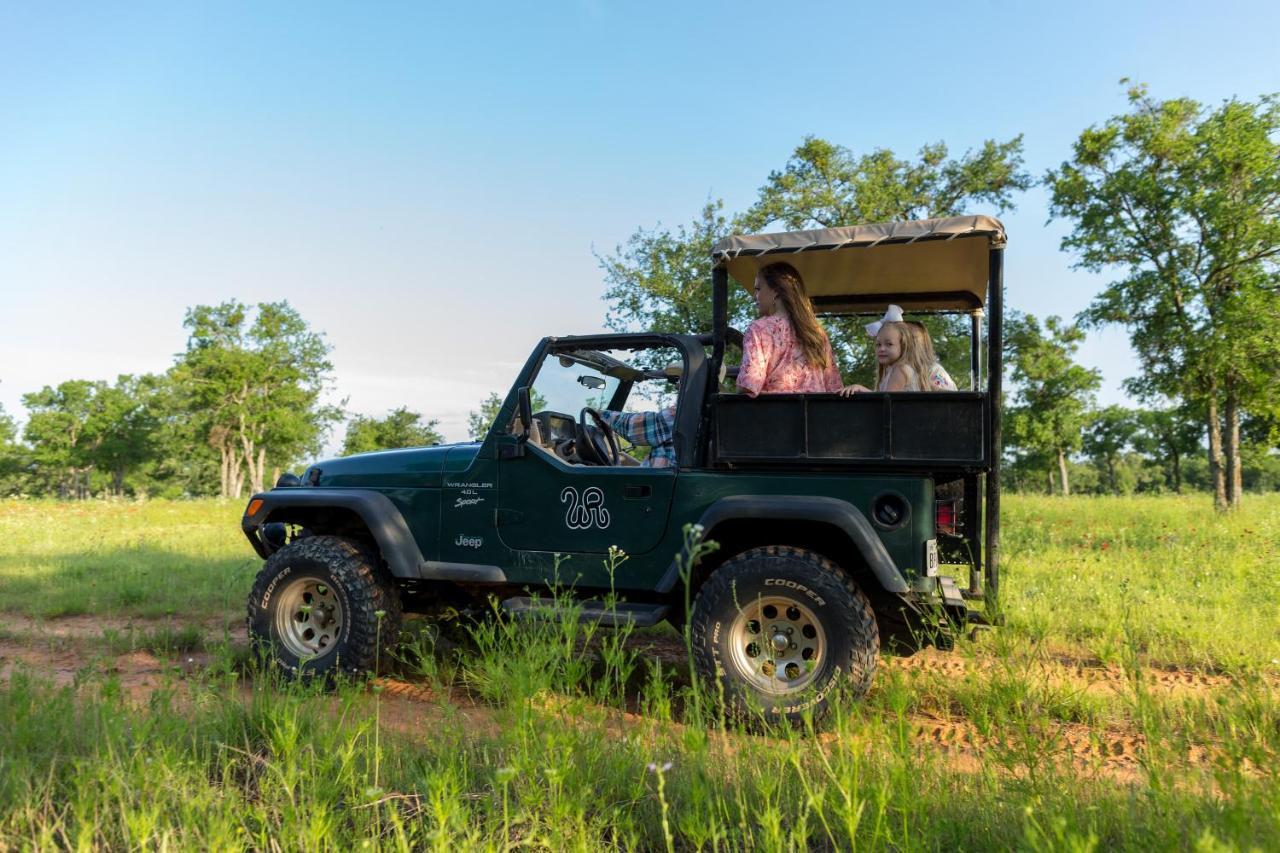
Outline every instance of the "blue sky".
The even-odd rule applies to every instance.
[[[440,421],[447,438],[464,438],[466,412],[491,390],[504,389],[539,336],[592,331],[604,324],[603,282],[592,251],[610,251],[639,227],[687,222],[710,197],[740,211],[807,133],[862,151],[884,146],[904,155],[942,139],[956,152],[1024,133],[1027,166],[1037,176],[1064,159],[1080,130],[1126,108],[1120,77],[1147,82],[1156,97],[1190,96],[1210,103],[1280,90],[1280,5],[1263,3],[888,4],[623,4],[595,1],[564,4],[0,4],[0,405],[21,419],[21,394],[70,378],[112,379],[122,372],[163,371],[185,344],[182,315],[191,304],[287,299],[334,345],[335,393],[353,412],[376,415],[403,404]],[[1071,258],[1057,249],[1065,224],[1048,224],[1044,192],[1033,189],[1004,217],[1010,236],[1006,277],[1011,305],[1033,313],[1075,315],[1105,280],[1071,269]],[[1105,373],[1104,402],[1121,401],[1120,381],[1134,370],[1123,330],[1091,333],[1081,359]]]

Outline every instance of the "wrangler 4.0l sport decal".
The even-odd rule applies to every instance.
[[[569,504],[564,521],[570,529],[583,530],[593,528],[606,529],[610,522],[610,514],[604,506],[604,495],[599,487],[589,487],[584,489],[580,498],[577,489],[566,486],[561,493],[561,502]]]

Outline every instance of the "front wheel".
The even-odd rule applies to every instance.
[[[341,671],[356,673],[374,670],[397,640],[402,616],[398,592],[386,581],[375,558],[351,540],[332,536],[312,536],[293,542],[273,554],[260,570],[248,600],[248,629],[250,641],[268,652],[280,666],[291,673],[328,675]]]
[[[695,661],[701,676],[721,682],[730,712],[740,716],[757,708],[767,721],[799,722],[807,711],[819,719],[829,711],[829,695],[841,685],[856,699],[866,694],[876,668],[879,640],[876,620],[867,597],[831,560],[819,554],[794,547],[770,546],[745,551],[722,565],[698,592],[690,625]]]

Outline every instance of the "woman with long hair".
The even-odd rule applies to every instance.
[[[841,391],[841,379],[827,334],[817,319],[798,271],[788,263],[778,262],[760,268],[754,282],[754,296],[761,316],[749,325],[743,336],[743,357],[737,381],[740,390],[750,396],[774,393],[821,393]]]

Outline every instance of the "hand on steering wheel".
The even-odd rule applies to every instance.
[[[620,464],[620,452],[613,429],[603,418],[598,410],[591,407],[584,407],[580,413],[578,428],[578,455],[586,461],[600,465],[616,466]],[[588,415],[594,424],[588,424]]]

